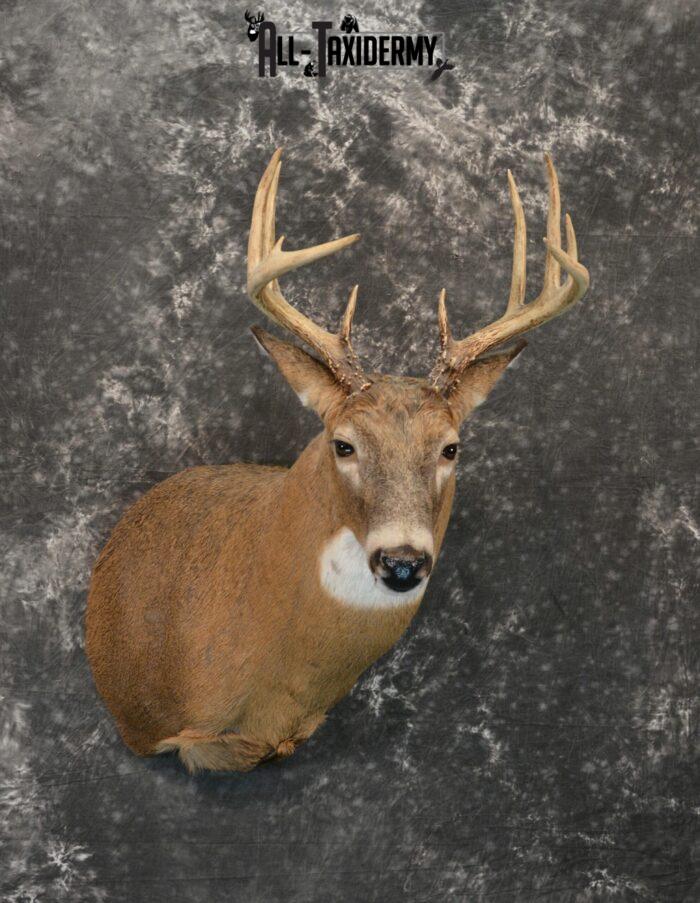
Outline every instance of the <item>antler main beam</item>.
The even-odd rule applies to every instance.
[[[522,205],[513,176],[508,170],[509,189],[514,218],[514,244],[511,285],[506,313],[496,321],[462,340],[454,340],[448,321],[444,288],[440,293],[438,307],[441,353],[431,375],[434,386],[447,394],[456,386],[467,367],[486,352],[529,331],[563,313],[584,295],[589,285],[589,272],[578,260],[576,239],[571,219],[567,213],[565,221],[567,245],[566,252],[561,249],[560,221],[561,217],[558,178],[550,157],[545,154],[549,184],[549,203],[545,244],[547,249],[543,286],[538,298],[525,305],[526,269],[526,227]],[[564,284],[560,284],[560,267],[566,271],[567,278]]]
[[[248,250],[248,267],[247,290],[252,302],[274,322],[291,332],[319,354],[322,360],[349,393],[367,383],[351,344],[350,335],[357,294],[357,285],[352,290],[339,333],[329,333],[288,303],[279,289],[278,280],[284,274],[336,252],[356,242],[361,235],[355,234],[312,247],[294,251],[282,251],[283,237],[275,238],[275,216],[276,198],[281,166],[281,147],[275,151],[258,186],[253,209]]]

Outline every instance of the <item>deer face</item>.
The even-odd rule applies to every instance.
[[[364,373],[351,345],[351,329],[358,289],[353,289],[338,333],[328,332],[285,301],[277,280],[285,273],[353,244],[360,236],[352,235],[306,249],[286,253],[275,235],[275,209],[281,162],[281,148],[275,152],[261,180],[255,197],[248,250],[248,293],[256,306],[314,350],[319,359],[254,327],[253,332],[303,402],[317,412],[325,424],[326,458],[339,500],[338,507],[347,523],[321,569],[333,585],[336,571],[351,589],[369,572],[385,593],[420,595],[432,567],[440,521],[444,524],[452,493],[459,424],[485,397],[524,344],[521,340],[512,350],[492,351],[562,313],[585,294],[590,277],[578,258],[576,239],[570,217],[566,216],[566,252],[561,247],[561,212],[557,176],[549,156],[545,156],[550,187],[543,289],[534,301],[525,304],[525,272],[526,230],[522,205],[511,173],[508,177],[515,224],[511,286],[506,314],[461,341],[454,338],[448,322],[444,289],[438,299],[438,321],[441,351],[429,379],[396,378]],[[371,595],[374,584],[362,586]],[[562,268],[568,276],[561,284]],[[353,565],[346,569],[343,556]]]
[[[337,571],[343,570],[343,559],[352,559],[353,565],[382,585],[383,590],[395,593],[421,593],[432,569],[439,540],[437,532],[448,513],[453,494],[461,422],[484,399],[517,351],[496,356],[477,365],[448,400],[425,379],[376,375],[363,389],[348,395],[331,370],[305,352],[256,328],[254,333],[265,350],[272,357],[304,405],[312,407],[324,421],[323,448],[324,471],[330,475],[337,512],[341,512],[344,528],[330,553]]]
[[[447,404],[433,393],[425,381],[382,377],[364,392],[350,398],[327,418],[325,436],[337,496],[342,499],[342,510],[346,512],[347,525],[363,548],[368,569],[391,591],[403,593],[416,589],[430,576],[435,556],[436,540],[435,532],[443,505],[451,499],[459,439],[456,422]]]

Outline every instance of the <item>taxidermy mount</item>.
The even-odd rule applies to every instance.
[[[141,756],[175,751],[190,772],[201,769],[246,771],[267,760],[288,756],[318,728],[330,708],[348,693],[363,671],[399,639],[420,606],[446,530],[453,500],[460,425],[485,398],[525,343],[502,350],[502,346],[569,309],[588,290],[589,273],[579,261],[572,221],[566,216],[566,251],[561,247],[559,190],[556,173],[548,155],[549,203],[543,288],[535,300],[525,304],[527,227],[513,176],[507,173],[515,223],[511,289],[506,311],[500,318],[464,339],[455,339],[448,323],[444,289],[437,304],[441,352],[429,378],[388,376],[364,371],[350,343],[358,286],[353,287],[338,333],[328,332],[287,303],[277,281],[288,272],[352,245],[358,234],[302,250],[284,252],[275,232],[275,208],[282,150],[276,150],[260,182],[254,204],[248,250],[248,294],[259,310],[310,348],[315,356],[254,326],[253,334],[303,403],[318,413],[324,427],[290,468],[243,464],[192,467],[163,481],[126,511],[97,560],[88,597],[86,647],[96,683],[128,747]]]

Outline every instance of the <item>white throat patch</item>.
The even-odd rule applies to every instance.
[[[422,597],[427,585],[427,578],[414,588],[403,593],[394,592],[384,585],[380,578],[375,576],[370,569],[366,552],[350,528],[344,527],[329,540],[323,549],[319,559],[319,576],[323,588],[338,601],[346,605],[361,608],[383,608],[396,607],[414,603]]]

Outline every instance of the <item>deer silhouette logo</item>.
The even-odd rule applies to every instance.
[[[348,14],[343,17],[340,27],[340,31],[348,34],[359,31],[359,26],[357,18],[354,16]]]
[[[260,25],[264,20],[264,13],[260,12],[255,16],[251,15],[246,8],[245,14],[245,18],[248,23],[247,30],[247,36],[251,42],[257,40],[259,33]]]

